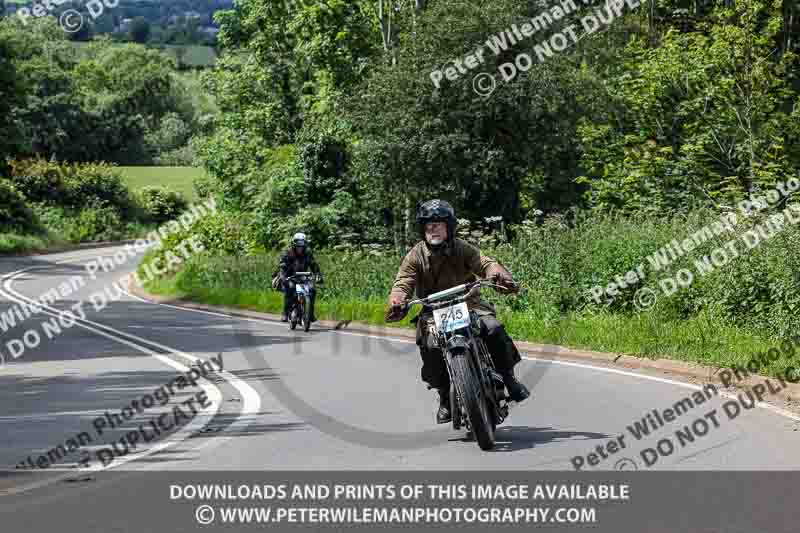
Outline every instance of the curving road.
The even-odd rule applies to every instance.
[[[532,388],[533,399],[513,408],[510,418],[497,430],[498,448],[488,454],[450,428],[433,424],[436,396],[420,382],[416,345],[404,339],[389,339],[317,327],[309,333],[290,332],[285,324],[160,305],[111,289],[116,280],[135,269],[136,257],[92,279],[85,267],[100,255],[112,257],[119,247],[0,260],[0,315],[57,287],[78,289],[2,334],[0,353],[6,361],[0,372],[0,466],[0,513],[10,498],[47,496],[60,479],[104,469],[96,454],[114,441],[203,392],[208,404],[159,437],[115,458],[105,470],[124,472],[135,470],[362,470],[572,470],[575,464],[588,471],[623,469],[657,470],[797,470],[800,466],[798,416],[764,408],[745,409],[732,421],[722,406],[729,399],[713,395],[702,404],[697,402],[698,386],[565,361],[538,361],[526,356],[517,373]],[[93,423],[106,412],[116,413],[188,371],[191,365],[222,355],[223,369],[197,381],[197,387],[175,388],[166,405],[157,404],[97,436]],[[89,433],[93,441],[61,457],[35,478],[20,475],[16,465],[39,457],[82,432]],[[677,409],[679,416],[638,441],[629,427],[651,412]],[[41,325],[82,302],[85,317],[48,338]],[[32,328],[40,333],[42,343],[14,359],[6,344]],[[676,449],[648,466],[642,452],[667,436]],[[92,304],[106,290],[105,308],[96,311]],[[686,410],[685,398],[694,396],[694,406]]]

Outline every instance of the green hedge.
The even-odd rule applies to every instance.
[[[71,164],[41,159],[12,160],[11,180],[29,201],[79,210],[90,205],[101,207],[110,207],[116,210],[121,217],[126,218],[133,216],[134,200],[123,180],[121,173],[114,167],[105,163],[81,163]]]
[[[187,200],[180,194],[166,187],[156,186],[147,186],[142,188],[138,192],[138,202],[145,215],[149,220],[159,224],[171,220],[176,219],[188,206]]]
[[[35,215],[27,205],[24,197],[20,191],[15,187],[13,183],[4,179],[0,178],[0,225],[4,230],[33,231],[38,227],[37,221]]]
[[[8,233],[6,251],[24,249],[25,236],[47,234],[48,241],[85,242],[118,240],[146,233],[146,225],[158,223],[172,217],[186,206],[186,201],[175,193],[164,192],[146,193],[144,206],[139,206],[138,197],[132,194],[124,183],[120,172],[116,167],[103,163],[70,164],[40,159],[10,160],[10,179],[0,184],[0,221]]]
[[[545,300],[537,299],[538,290],[534,288],[519,298],[499,296],[489,290],[484,295],[498,304],[499,317],[514,339],[605,351],[620,352],[653,357],[667,356],[721,366],[746,363],[757,353],[780,344],[763,334],[738,327],[705,311],[684,320],[671,319],[658,310],[651,313],[576,311],[561,311]],[[278,252],[252,255],[196,255],[175,274],[147,284],[151,292],[207,303],[277,313],[281,310],[282,294],[270,288],[271,274],[277,266]],[[360,254],[322,252],[317,255],[325,277],[325,284],[318,289],[317,316],[324,320],[352,320],[385,326],[383,319],[385,301],[401,256],[367,256]],[[764,373],[773,374],[799,364],[796,357],[775,361]],[[392,325],[407,328],[413,312],[404,321]],[[530,279],[520,274],[529,286]]]
[[[570,314],[584,317],[601,315],[632,317],[644,315],[654,317],[653,327],[658,327],[659,321],[710,320],[772,337],[791,337],[800,330],[800,226],[790,225],[759,246],[706,275],[699,275],[694,262],[738,235],[725,233],[712,239],[661,271],[654,271],[647,257],[674,239],[682,240],[719,218],[719,213],[698,212],[667,220],[655,217],[630,218],[610,216],[589,218],[581,215],[568,224],[564,217],[551,217],[542,224],[515,228],[517,235],[513,243],[482,250],[506,265],[526,290],[516,298],[503,300],[513,312],[527,313],[555,323]],[[222,214],[203,221],[192,231],[200,234],[210,256],[191,266],[194,276],[210,286],[257,292],[270,286],[270,277],[277,264],[277,252],[266,253],[248,239],[248,220]],[[326,297],[354,301],[386,298],[403,254],[320,251],[318,256],[327,280]],[[658,289],[658,280],[673,275],[683,267],[695,272],[694,283],[668,297],[658,292],[658,302],[651,310],[638,309],[634,302],[636,291],[643,287]],[[644,264],[645,280],[620,291],[613,301],[599,304],[591,299],[590,288],[607,283]],[[764,215],[741,220],[736,229],[739,234],[766,220]],[[488,290],[488,299],[501,301]]]

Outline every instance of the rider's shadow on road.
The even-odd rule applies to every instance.
[[[582,440],[601,439],[607,439],[611,436],[602,433],[590,432],[568,431],[555,430],[550,427],[508,426],[496,428],[495,436],[496,442],[493,452],[511,452],[529,449],[554,441],[567,440],[578,438]],[[466,439],[454,439],[466,441]]]

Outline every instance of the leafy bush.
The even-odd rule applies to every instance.
[[[0,179],[0,224],[4,229],[8,228],[20,231],[31,231],[38,227],[37,220],[34,214],[26,204],[25,198],[14,185],[14,184],[4,179]]]
[[[41,202],[56,203],[64,200],[66,193],[65,180],[65,169],[57,163],[39,159],[11,160],[11,178],[18,190],[31,202]]]
[[[191,233],[198,235],[205,248],[217,254],[238,255],[247,255],[264,251],[264,247],[260,245],[253,237],[250,217],[246,214],[219,212],[213,215],[201,218],[191,229]]]
[[[796,252],[800,243],[800,226],[789,224],[749,252],[741,238],[745,232],[766,221],[766,215],[745,219],[741,215],[733,233],[725,232],[712,238],[659,271],[654,270],[647,257],[674,240],[682,241],[713,221],[719,220],[719,213],[699,211],[688,215],[667,220],[655,216],[632,219],[620,216],[596,217],[592,219],[579,218],[572,226],[552,217],[540,226],[530,226],[519,234],[512,246],[502,246],[486,253],[497,255],[528,288],[528,292],[512,302],[515,307],[545,312],[555,319],[570,311],[587,315],[599,313],[640,314],[634,302],[636,293],[643,286],[657,291],[658,304],[646,313],[667,320],[685,320],[694,317],[709,316],[760,334],[783,337],[794,335],[800,328],[800,259]],[[589,290],[596,285],[604,286],[640,266],[645,274],[644,279],[620,290],[612,302],[598,304],[591,298]],[[739,256],[703,275],[695,263],[734,240]],[[694,277],[693,283],[669,296],[664,295],[659,285],[662,280],[675,276],[680,269],[690,270]]]
[[[188,207],[188,201],[179,193],[171,190],[165,187],[155,186],[142,187],[138,194],[139,204],[148,220],[158,223],[164,222],[175,219]]]
[[[331,201],[336,191],[350,186],[344,177],[349,163],[349,157],[345,144],[331,136],[323,134],[306,134],[298,145],[297,156],[297,164],[305,179],[309,204],[322,204]]]
[[[106,206],[115,209],[124,219],[130,215],[133,204],[132,196],[124,183],[121,173],[110,165],[103,163],[93,163],[89,164],[76,164],[69,167],[70,172],[66,176],[65,182],[67,194],[67,203],[74,208],[86,205],[88,200],[102,206]]]
[[[32,205],[35,213],[44,226],[67,241],[72,243],[110,241],[121,239],[131,234],[130,223],[126,224],[114,208],[108,206],[90,205],[81,209],[67,208],[40,203]]]
[[[260,139],[243,136],[240,131],[220,127],[213,137],[200,138],[193,144],[206,170],[213,178],[214,188],[218,193],[218,197],[221,208],[243,210],[250,208],[253,201],[267,187],[272,154],[279,151],[266,148]],[[241,160],[255,155],[258,159],[257,164],[249,163],[243,164]]]
[[[195,192],[199,198],[207,198],[217,193],[216,181],[213,176],[205,173],[200,176],[195,178],[193,181],[193,187]]]
[[[31,207],[41,224],[56,234],[64,236],[65,239],[70,230],[71,225],[77,214],[62,207],[46,203],[32,203]]]
[[[297,154],[294,150],[276,150],[266,171],[268,184],[252,203],[251,211],[253,220],[254,238],[267,249],[282,246],[293,233],[300,231],[307,233],[315,246],[323,246],[340,242],[336,235],[352,231],[357,212],[361,211],[346,180],[337,174],[345,168],[336,166],[333,161],[344,156],[336,150],[341,147],[326,137],[313,141],[305,142]]]
[[[253,238],[247,215],[237,214],[221,211],[214,214],[199,218],[189,229],[182,229],[168,235],[158,249],[147,255],[140,266],[140,271],[144,275],[144,265],[158,259],[161,265],[167,264],[164,260],[168,251],[181,256],[176,247],[189,237],[197,237],[207,252],[213,256],[242,256],[263,253],[264,249]]]
[[[37,250],[45,250],[50,246],[56,244],[62,244],[58,241],[51,238],[46,234],[36,235],[32,235],[0,232],[0,253],[10,253],[27,252]]]
[[[179,194],[157,188],[142,195],[144,205],[139,207],[123,181],[120,172],[108,164],[71,164],[41,159],[11,160],[11,181],[0,180],[0,227],[23,233],[3,246],[9,250],[15,250],[30,242],[40,243],[35,249],[45,248],[48,243],[110,241],[145,234],[148,229],[143,222],[155,223],[178,216],[188,203]],[[41,234],[42,238],[38,240],[17,239],[31,233]]]
[[[191,129],[187,123],[175,112],[170,112],[162,117],[156,129],[145,136],[146,141],[151,151],[155,155],[162,154],[176,149],[186,145],[191,135]]]
[[[71,218],[66,235],[69,240],[75,242],[109,241],[114,240],[120,237],[122,233],[121,229],[122,222],[117,212],[114,208],[106,206],[107,207],[89,207],[78,212],[77,217]]]
[[[198,166],[198,161],[192,145],[187,145],[168,151],[160,153],[154,160],[154,163],[159,166]]]
[[[114,208],[122,218],[131,218],[133,204],[131,196],[118,170],[106,163],[80,163],[72,164],[40,159],[12,160],[12,180],[29,201],[63,206],[67,208],[80,209],[89,204]]]

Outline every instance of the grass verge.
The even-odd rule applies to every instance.
[[[66,244],[66,242],[53,237],[49,235],[24,235],[13,233],[0,233],[0,254],[14,254],[32,252],[47,251],[55,247],[61,246]]]
[[[649,359],[666,358],[718,367],[744,366],[758,353],[773,347],[780,349],[780,341],[728,324],[706,312],[682,320],[671,319],[654,312],[626,314],[622,313],[589,313],[569,312],[557,315],[549,312],[537,312],[536,307],[526,310],[511,310],[508,298],[497,301],[498,317],[514,339],[579,349],[625,354]],[[211,305],[220,305],[277,314],[282,310],[282,294],[274,290],[255,288],[267,286],[266,277],[254,283],[253,262],[245,261],[238,263],[228,258],[221,267],[220,258],[201,258],[191,260],[187,267],[171,277],[152,281],[144,287],[153,294],[184,299]],[[337,321],[350,320],[375,325],[410,328],[414,312],[400,323],[387,324],[383,321],[384,298],[373,289],[363,291],[364,297],[359,297],[353,287],[344,295],[340,289],[328,290],[322,285],[317,301],[317,315],[320,319]],[[758,372],[767,375],[778,375],[790,367],[798,367],[797,357],[781,357]],[[259,259],[257,263],[266,271],[268,264]],[[332,285],[337,284],[335,278],[327,281]]]
[[[158,279],[147,282],[144,288],[152,294],[188,300],[209,305],[227,306],[273,314],[280,314],[283,306],[283,294],[273,290],[265,291],[251,290],[231,287],[205,286],[188,276],[185,269],[171,277]],[[325,298],[325,285],[318,288],[318,295],[316,303],[316,314],[318,319],[337,321],[350,320],[375,325],[403,328],[414,327],[410,322],[412,315],[397,323],[388,324],[383,321],[384,312],[383,302],[375,300],[355,301],[344,298]]]

